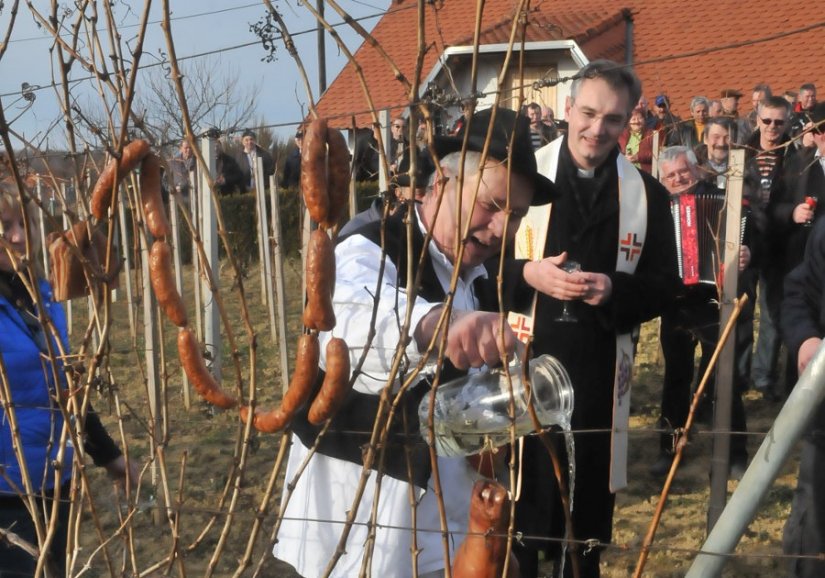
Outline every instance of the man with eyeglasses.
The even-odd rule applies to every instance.
[[[778,188],[768,208],[768,213],[777,246],[774,251],[777,256],[774,283],[778,285],[779,294],[769,295],[775,309],[779,312],[779,303],[782,297],[781,289],[787,274],[801,262],[812,225],[818,220],[825,210],[825,103],[818,103],[806,116],[806,122],[810,123],[814,147],[802,149],[789,159]],[[796,364],[789,357],[786,375],[786,385],[790,387],[797,381]]]
[[[602,547],[611,541],[615,492],[625,487],[630,377],[633,355],[631,333],[636,325],[661,314],[682,287],[677,273],[673,227],[666,189],[648,174],[637,169],[619,152],[618,141],[641,94],[641,83],[631,69],[606,60],[596,60],[577,73],[565,110],[568,133],[536,152],[539,171],[557,184],[560,197],[544,210],[531,209],[516,235],[516,256],[525,260],[508,260],[504,271],[505,286],[517,278],[516,287],[504,287],[523,299],[518,305],[531,312],[519,320],[533,325],[533,355],[549,354],[558,358],[568,371],[576,394],[572,422],[579,467],[574,491],[573,537],[598,541],[594,548],[578,548],[574,560],[568,547],[567,569],[578,563],[581,578],[597,578]],[[559,539],[565,536],[563,511],[548,452],[536,437],[527,438],[522,455],[523,477],[521,497],[516,506],[516,528],[526,536],[515,549],[523,578],[538,576],[538,552],[543,551],[559,564],[560,542],[532,537]],[[570,262],[577,262],[581,269],[568,273]],[[563,309],[572,313],[576,321],[561,316]],[[565,455],[563,439],[557,453]]]
[[[408,146],[407,139],[407,127],[406,120],[400,117],[396,117],[391,124],[391,139],[388,160],[390,167],[391,176],[396,173],[398,163],[404,155],[405,148]]]
[[[689,412],[694,372],[694,354],[697,343],[702,347],[698,375],[704,375],[717,343],[719,334],[719,313],[717,285],[692,278],[689,266],[681,265],[685,273],[686,289],[673,306],[661,316],[660,339],[665,366],[662,396],[660,426],[664,431],[660,436],[660,450],[658,458],[648,469],[652,476],[661,477],[669,472],[673,458],[677,431],[685,425]],[[664,148],[659,157],[659,177],[673,199],[674,214],[686,215],[680,221],[683,239],[690,237],[690,221],[685,208],[703,198],[724,198],[725,192],[718,189],[715,184],[702,179],[696,156],[690,148],[682,146]],[[737,370],[731,412],[732,431],[747,432],[744,405],[741,396],[747,376]],[[746,437],[738,434],[730,439],[730,477],[738,479],[744,474],[747,462]],[[715,381],[713,377],[706,387],[700,407],[701,417],[710,417],[714,395]],[[743,242],[740,247],[739,262],[740,275],[751,262],[750,239],[741,231]],[[699,212],[693,231],[715,230],[711,217]],[[694,255],[701,270],[703,258],[711,256],[693,253],[691,243],[685,242],[681,248],[684,255]],[[737,355],[751,343],[737,329],[736,338]],[[716,255],[720,262],[724,255]],[[687,256],[683,262],[691,262]]]
[[[783,97],[773,96],[761,101],[757,111],[757,129],[747,143],[745,171],[745,195],[753,212],[762,250],[758,283],[760,318],[759,332],[753,357],[751,376],[754,387],[768,399],[776,400],[779,395],[777,368],[779,352],[781,345],[775,322],[779,314],[779,304],[781,300],[783,271],[782,256],[786,233],[771,227],[768,218],[768,206],[777,199],[783,175],[794,152],[787,134],[791,108]]]

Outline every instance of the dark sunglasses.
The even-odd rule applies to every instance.
[[[786,122],[786,121],[782,119],[760,118],[761,122],[767,126],[769,126],[773,124],[778,127],[784,126]]]
[[[394,123],[393,128],[403,129],[404,127],[404,125],[395,124]]]

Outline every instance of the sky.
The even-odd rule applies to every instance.
[[[186,57],[220,50],[220,56],[208,56],[221,70],[239,71],[239,90],[259,89],[257,114],[282,140],[293,134],[296,126],[306,112],[308,99],[295,62],[278,41],[275,61],[261,61],[268,54],[249,27],[266,14],[264,3],[247,0],[170,0],[176,54],[184,67]],[[52,64],[50,36],[38,27],[26,3],[21,2],[8,48],[0,63],[0,94],[8,121],[15,119],[11,127],[31,140],[58,147],[65,142],[57,97],[51,85]],[[308,9],[297,1],[273,0],[273,4],[280,12],[294,38],[317,100],[318,89],[316,21]],[[159,51],[167,52],[161,24],[161,1],[154,0],[140,66],[157,62]],[[367,17],[359,23],[370,31],[392,0],[339,0],[339,5],[354,18]],[[143,3],[120,1],[115,2],[124,43],[134,46]],[[326,76],[328,85],[347,62],[331,37],[326,35]],[[95,83],[84,81],[73,86],[80,103],[96,101]],[[352,52],[361,44],[361,38],[345,25],[336,28]],[[35,91],[36,99],[29,109],[21,95],[22,83],[47,88]],[[6,2],[0,14],[0,33],[5,34],[10,20],[10,3]],[[333,24],[342,22],[337,14],[327,5],[324,16]],[[72,78],[85,78],[89,74],[76,64],[72,70]],[[39,9],[47,11],[49,3],[42,1],[34,2]],[[318,0],[310,0],[314,8]]]

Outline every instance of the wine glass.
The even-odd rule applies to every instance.
[[[571,313],[571,300],[565,300],[563,304],[563,310],[560,316],[555,319],[555,321],[564,322],[578,322],[578,318]],[[568,259],[562,264],[560,268],[567,273],[572,273],[581,271],[581,266],[579,262]]]

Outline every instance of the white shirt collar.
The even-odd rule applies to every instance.
[[[468,303],[463,306],[459,303],[461,292],[467,292],[472,293],[472,285],[477,278],[487,278],[487,269],[482,265],[478,265],[462,273],[459,277],[454,304],[457,309],[461,309],[476,308],[475,298],[468,295],[468,299],[472,299],[473,303]],[[440,250],[435,242],[431,241],[428,246],[429,254],[435,271],[442,288],[447,292],[449,288],[454,265]],[[416,209],[418,212],[418,226],[421,233],[426,237],[427,233],[420,211],[420,207],[416,204]]]

